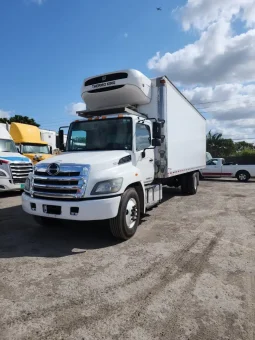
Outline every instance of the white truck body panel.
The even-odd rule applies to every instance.
[[[48,130],[40,129],[41,136],[41,140],[47,142],[48,145],[52,147],[52,150],[55,150],[57,148],[56,145],[56,132],[51,130]]]
[[[236,177],[238,172],[242,171],[246,171],[249,173],[249,177],[255,177],[255,165],[248,165],[228,164],[224,164],[224,159],[222,158],[213,158],[207,162],[206,168],[200,170],[201,173],[203,177],[221,178],[222,177],[232,177],[232,178]]]
[[[166,120],[163,131],[165,138],[165,142],[159,147],[155,149],[155,153],[156,161],[160,162],[160,169],[156,173],[156,177],[160,178],[165,177],[170,177],[205,167],[206,163],[206,123],[205,119],[190,103],[172,83],[165,77],[158,78],[152,82],[154,99],[149,105],[139,106],[137,110],[153,118]],[[160,80],[165,80],[164,86],[161,85]]]

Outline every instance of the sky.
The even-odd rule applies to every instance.
[[[68,125],[75,117],[75,111],[85,107],[79,93],[84,78],[107,72],[130,68],[138,69],[149,77],[167,75],[207,118],[207,130],[223,133],[225,137],[245,139],[255,137],[255,0],[109,0],[0,0],[0,78],[1,82],[0,101],[0,117],[8,117],[15,114],[27,115],[41,124],[41,128],[57,130],[59,126]],[[162,11],[157,11],[155,7],[161,7]]]

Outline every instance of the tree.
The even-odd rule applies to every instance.
[[[37,123],[36,123],[34,119],[32,118],[26,117],[28,116],[15,115],[8,119],[6,118],[0,118],[0,123],[7,123],[11,124],[12,122],[19,123],[27,124],[32,125],[39,127],[41,125]]]
[[[234,153],[235,153],[235,145],[232,139],[225,139],[223,138],[221,133],[217,133],[213,134],[209,131],[206,138],[206,147],[208,152],[212,154],[213,157],[226,157]]]
[[[241,142],[236,142],[235,145],[236,152],[238,153],[249,150],[255,150],[255,148],[253,144],[252,143],[248,143],[244,141],[239,141]]]

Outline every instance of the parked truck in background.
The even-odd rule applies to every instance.
[[[32,214],[39,223],[46,225],[62,219],[76,221],[109,220],[112,234],[119,239],[128,239],[135,233],[141,216],[146,210],[160,203],[163,197],[162,186],[166,185],[176,187],[180,186],[183,193],[193,195],[198,191],[199,170],[206,165],[206,123],[204,118],[165,76],[150,80],[137,70],[124,70],[85,79],[82,86],[81,95],[88,110],[77,112],[81,119],[70,124],[66,146],[66,153],[38,163],[26,182],[25,191],[22,196],[22,205],[25,212]]]
[[[0,192],[7,191],[19,190],[23,190],[26,179],[28,175],[32,170],[33,167],[30,159],[26,157],[19,154],[16,147],[14,142],[6,128],[6,124],[1,123],[0,126]]]
[[[42,141],[40,131],[38,127],[31,125],[27,124],[15,123],[12,122],[10,126],[10,133],[13,139],[21,154],[28,157],[32,160],[33,164],[35,164],[42,160],[45,160],[52,156],[52,150],[50,146],[49,146],[47,142]]]
[[[56,142],[57,136],[56,132],[52,130],[50,130],[40,129],[40,132],[41,140],[47,143],[47,144],[51,149],[53,152],[57,147]]]
[[[228,177],[237,178],[238,181],[243,182],[247,182],[251,177],[255,177],[255,165],[240,165],[232,163],[226,163],[224,158],[213,158],[209,160],[208,160],[205,168],[200,170],[201,177],[204,178],[226,178]]]

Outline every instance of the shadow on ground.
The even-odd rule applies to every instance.
[[[20,205],[17,206],[0,209],[0,258],[25,257],[25,256],[36,257],[59,257],[71,255],[90,249],[98,249],[113,246],[121,242],[114,239],[110,232],[108,221],[85,222],[67,221],[55,226],[47,227],[43,227],[36,223],[32,216],[24,213]],[[163,202],[181,194],[179,189],[164,188]],[[150,218],[149,212],[142,217],[141,224]],[[10,195],[17,195],[17,193],[13,193]]]
[[[119,242],[112,237],[109,230],[109,226],[107,221],[93,222],[88,223],[71,221],[62,223],[60,225],[51,227],[43,227],[39,225],[34,221],[32,216],[25,214],[20,205],[14,207],[6,208],[0,210],[0,258],[22,257],[26,256],[37,257],[59,257],[77,254],[74,249],[80,252],[90,249],[98,249],[113,246]]]

